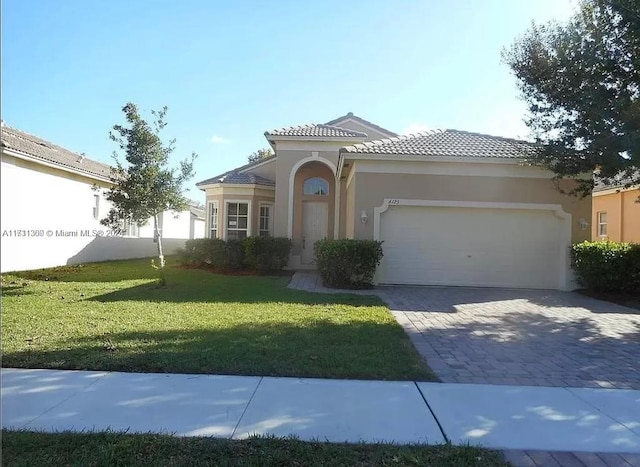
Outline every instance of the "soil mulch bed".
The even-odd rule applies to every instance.
[[[610,292],[599,292],[588,290],[579,290],[579,293],[590,297],[628,307],[640,310],[640,293],[634,294],[630,294]]]
[[[261,273],[257,271],[244,269],[236,270],[225,270],[223,269],[205,266],[204,267],[189,265],[175,265],[174,267],[178,269],[196,270],[202,270],[216,274],[231,276],[265,276],[288,277],[292,277],[296,272],[292,270],[287,270],[273,271],[266,273]]]

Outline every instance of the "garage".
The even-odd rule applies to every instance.
[[[378,239],[383,241],[384,257],[378,271],[377,280],[380,284],[439,285],[552,289],[566,289],[569,263],[568,251],[571,237],[570,217],[555,205],[544,205],[509,203],[472,203],[434,202],[410,200],[387,200],[384,206],[377,209],[375,222]]]

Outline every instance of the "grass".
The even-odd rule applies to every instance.
[[[224,374],[399,380],[432,380],[433,375],[382,302],[374,297],[317,294],[287,289],[288,277],[223,276],[204,271],[178,268],[170,260],[167,272],[168,287],[159,288],[148,260],[130,260],[70,266],[2,276],[3,352],[2,365],[6,367]]]
[[[180,438],[163,435],[136,435],[109,433],[60,433],[54,434],[2,431],[2,449],[3,465],[22,466],[48,465],[65,466],[110,466],[114,465],[195,466],[215,465],[220,466],[441,466],[479,467],[507,466],[498,453],[473,447],[444,445],[434,446],[375,444],[336,444],[320,442],[304,442],[292,439],[256,438],[241,441],[207,438]]]

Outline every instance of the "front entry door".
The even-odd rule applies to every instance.
[[[301,260],[303,264],[311,264],[314,260],[314,245],[316,241],[326,238],[328,234],[328,202],[303,202],[303,229],[302,256]]]

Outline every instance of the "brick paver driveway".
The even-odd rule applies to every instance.
[[[576,293],[545,291],[468,288],[401,287],[383,287],[376,291],[389,305],[395,317],[408,333],[415,346],[443,382],[540,385],[552,386],[632,388],[640,390],[640,311],[589,298]]]

